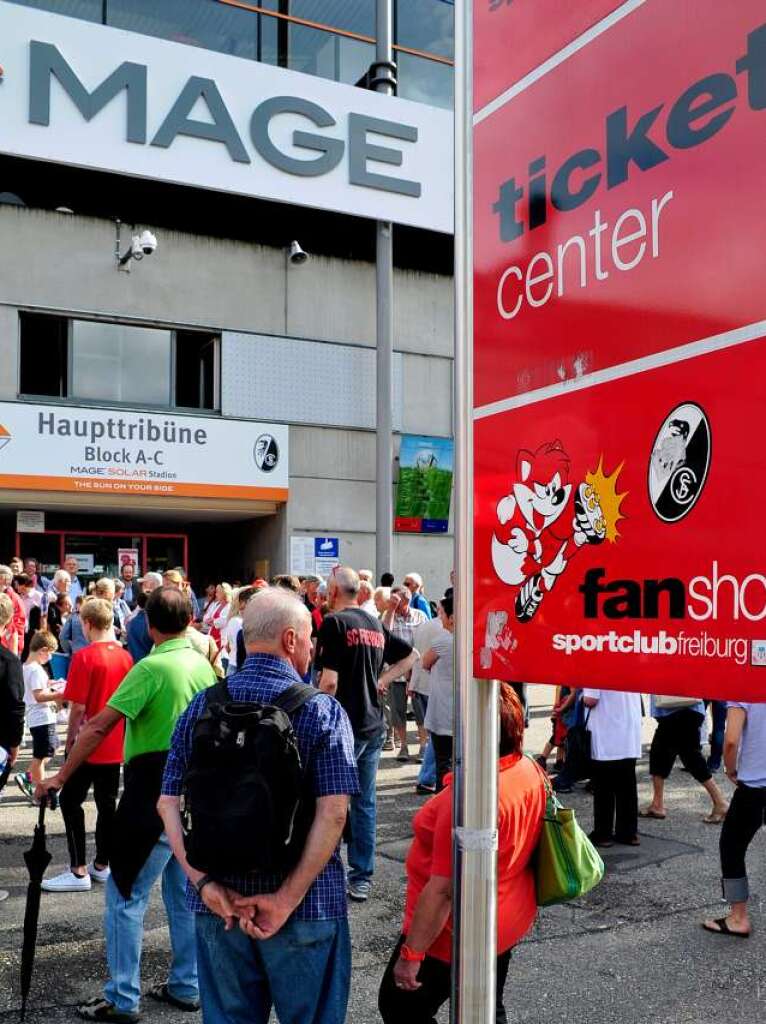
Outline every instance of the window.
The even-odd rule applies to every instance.
[[[278,8],[296,18],[301,18],[334,28],[374,37],[375,33],[375,0],[290,0]]]
[[[65,318],[28,313],[20,313],[20,394],[67,398],[67,370],[68,322]]]
[[[125,0],[106,0],[106,23],[111,26],[205,48],[253,60],[257,58],[258,14],[213,0]]]
[[[216,409],[218,405],[217,401],[219,368],[218,367],[218,336],[199,332],[177,331],[175,337],[175,406],[196,409]]]
[[[396,44],[450,58],[454,55],[454,11],[453,0],[396,0]]]
[[[398,95],[404,98],[449,109],[453,107],[454,73],[451,65],[400,52],[397,54],[398,74]]]
[[[72,16],[80,19],[102,23],[103,4],[102,0],[9,0],[13,2],[28,7],[45,10],[59,14]]]
[[[208,332],[164,329],[66,318],[44,314],[20,313],[20,355],[19,394],[23,396],[78,400],[88,402],[215,410],[219,409],[219,337]]]
[[[117,324],[74,320],[72,324],[72,359],[71,398],[146,405],[170,405],[171,332]]]

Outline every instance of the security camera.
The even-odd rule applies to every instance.
[[[139,245],[142,251],[143,255],[151,255],[156,251],[158,244],[156,236],[152,232],[145,230],[138,240]]]
[[[120,251],[120,235],[121,223],[118,219],[116,223],[116,236],[115,253],[118,269],[129,271],[131,260],[140,261],[146,256],[151,256],[156,250],[159,244],[156,237],[150,230],[145,230],[141,233],[132,235],[130,246],[123,255]]]
[[[288,259],[291,264],[298,266],[305,264],[309,258],[308,254],[303,250],[300,244],[297,240],[290,242]]]

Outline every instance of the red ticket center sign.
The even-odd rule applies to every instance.
[[[766,403],[766,202],[766,9],[760,0],[723,5],[715,0],[584,2],[562,20],[545,16],[546,0],[475,0],[474,228],[474,464],[475,672],[480,676],[726,698],[766,700],[766,553],[761,524],[766,497],[766,449],[762,424]]]

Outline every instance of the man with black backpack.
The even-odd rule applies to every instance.
[[[178,723],[167,762],[159,806],[168,839],[189,880],[187,891],[190,908],[195,912],[201,1000],[204,1020],[267,1023],[272,1003],[281,1024],[341,1024],[345,1021],[350,983],[351,957],[344,872],[338,849],[351,795],[358,792],[353,735],[348,718],[338,701],[302,683],[311,655],[311,614],[298,597],[285,589],[264,589],[244,610],[243,629],[248,656],[240,672],[194,699]]]

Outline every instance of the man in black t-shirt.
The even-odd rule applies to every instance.
[[[348,715],[354,731],[356,759],[361,793],[351,797],[349,814],[351,834],[348,843],[348,893],[351,898],[361,902],[369,897],[373,872],[376,828],[376,775],[385,733],[380,698],[392,681],[408,671],[418,658],[417,652],[408,644],[392,636],[375,617],[359,608],[356,602],[361,580],[353,569],[341,567],[334,570],[328,582],[329,613],[323,620],[317,640],[316,666],[319,671],[319,688],[338,699]],[[381,674],[384,663],[391,667]]]

